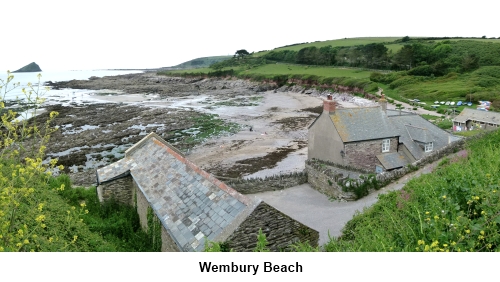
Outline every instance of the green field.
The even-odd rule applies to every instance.
[[[350,68],[326,67],[284,64],[278,63],[280,64],[268,64],[247,69],[244,67],[240,67],[232,68],[236,71],[242,74],[247,74],[276,75],[314,75],[324,77],[345,77],[361,79],[367,79],[373,71],[369,70]],[[170,74],[182,74],[195,72],[208,74],[209,72],[213,72],[213,70],[209,68],[198,68],[200,69],[177,70],[167,72]],[[226,70],[231,69],[229,67],[223,69]]]
[[[359,69],[349,68],[326,67],[314,66],[295,65],[283,64],[269,64],[257,67],[242,71],[245,73],[252,74],[275,75],[287,74],[290,75],[313,75],[325,77],[339,77],[362,78],[369,78],[372,71]]]
[[[372,43],[388,43],[392,42],[397,39],[400,39],[400,37],[361,37],[359,38],[353,38],[339,39],[324,41],[319,41],[283,47],[278,47],[272,50],[280,51],[283,50],[291,50],[298,51],[303,48],[308,47],[314,46],[318,48],[330,45],[333,47],[342,46],[349,46],[364,45]],[[261,56],[266,54],[271,50],[258,52],[253,55],[257,56]]]

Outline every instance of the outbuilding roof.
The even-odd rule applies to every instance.
[[[182,251],[200,251],[204,249],[205,238],[221,241],[228,237],[254,209],[259,204],[260,200],[248,198],[225,184],[187,160],[183,155],[153,132],[137,144],[128,150],[124,159],[97,171],[98,183],[103,183],[117,178],[129,172],[149,203],[158,218]]]
[[[376,156],[377,158],[381,163],[384,167],[385,169],[389,170],[402,167],[410,163],[410,161],[405,155],[400,152],[396,152],[392,153],[388,153],[382,154]]]
[[[487,123],[496,124],[500,124],[500,113],[488,111],[482,111],[474,109],[467,108],[463,108],[465,109],[457,116],[453,119],[454,122],[458,122],[463,123],[467,122],[469,120],[482,122]]]

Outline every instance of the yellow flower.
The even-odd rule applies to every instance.
[[[465,231],[468,235],[470,232],[470,230],[465,230]]]
[[[445,195],[441,197],[444,199],[446,199],[446,195]]]
[[[418,245],[424,245],[425,243],[425,241],[423,240],[418,240]]]
[[[481,235],[484,235],[485,233],[482,229],[480,232]]]
[[[436,220],[440,219],[439,218],[439,216],[435,215],[434,218]]]
[[[53,241],[53,237],[49,237],[49,240],[47,241],[52,242]]]
[[[45,215],[39,215],[35,220],[38,222],[43,222],[45,219]]]
[[[25,239],[23,243],[25,244],[29,244],[29,240],[27,239]]]
[[[425,212],[426,215],[430,214],[428,213],[430,212]]]

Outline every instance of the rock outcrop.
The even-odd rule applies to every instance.
[[[38,64],[37,64],[34,62],[31,63],[15,71],[14,72],[14,73],[25,72],[40,72],[42,71]]]

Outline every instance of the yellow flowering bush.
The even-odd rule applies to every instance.
[[[403,191],[396,191],[380,196],[377,203],[348,222],[341,237],[333,239],[324,247],[328,251],[420,251],[429,252],[500,251],[500,199],[497,192],[500,184],[500,132],[497,130],[479,139],[467,142],[467,158],[438,167],[434,172],[413,179],[404,186],[404,194],[410,197],[402,197]]]
[[[51,171],[56,168],[62,169],[62,166],[57,166],[57,160],[51,160],[48,164],[44,162],[46,146],[51,134],[55,129],[50,125],[57,116],[57,112],[52,112],[47,120],[41,124],[36,121],[36,111],[44,100],[41,96],[44,92],[40,88],[40,74],[36,88],[33,84],[29,84],[21,90],[25,98],[16,102],[20,107],[22,119],[17,112],[7,108],[5,98],[7,93],[21,85],[12,83],[14,76],[8,72],[7,80],[0,80],[0,210],[0,251],[77,251],[93,249],[105,244],[101,237],[91,233],[80,219],[81,215],[85,214],[85,206],[72,208],[56,194],[69,184],[69,178],[62,176],[56,181],[51,175]]]

